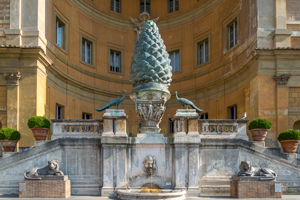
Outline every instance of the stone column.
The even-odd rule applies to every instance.
[[[7,127],[13,128],[17,130],[19,130],[19,80],[21,77],[20,72],[4,72],[4,76],[7,81]]]
[[[10,29],[5,29],[6,39],[6,44],[9,45],[14,45],[18,46],[22,45],[22,39],[21,37],[22,33],[21,26],[22,22],[21,17],[22,19],[22,12],[21,14],[22,8],[22,1],[18,0],[10,0]]]

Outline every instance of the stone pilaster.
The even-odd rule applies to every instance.
[[[7,81],[7,127],[13,128],[17,130],[19,130],[19,80],[21,77],[20,72],[4,72],[4,77]]]
[[[175,189],[187,189],[187,196],[200,196],[200,190],[198,185],[199,173],[199,146],[201,139],[198,130],[198,119],[199,117],[195,109],[178,109],[173,119],[175,123],[174,128],[175,132],[173,137],[173,141],[175,149]],[[186,134],[185,129],[188,129]],[[187,127],[184,125],[187,124]]]
[[[117,166],[116,175],[116,188],[119,189],[126,189],[127,187],[127,161],[126,150],[127,144],[117,144],[116,147],[116,156]]]
[[[189,144],[188,147],[189,148],[188,153],[189,167],[188,165],[189,175],[189,179],[188,183],[187,196],[194,196],[192,197],[200,196],[200,191],[198,183],[199,171],[199,142],[198,144],[196,140],[196,144]]]
[[[186,149],[187,149],[185,144],[175,144],[175,171],[175,189],[186,189],[187,183],[187,164]]]
[[[114,194],[114,166],[114,155],[113,157],[114,151],[113,144],[102,144],[103,162],[103,186],[101,192],[101,196],[110,196]]]
[[[126,151],[128,140],[127,142],[128,137],[126,131],[126,123],[127,117],[123,109],[107,109],[103,116],[104,126],[104,131],[102,135],[101,140],[103,151],[103,186],[101,192],[101,196],[116,197],[115,189],[125,189],[127,186],[127,151]]]

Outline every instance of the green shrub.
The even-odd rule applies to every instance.
[[[270,129],[272,125],[272,123],[266,119],[262,118],[257,118],[259,119],[254,119],[254,120],[250,122],[249,126],[249,130],[254,129]]]
[[[30,129],[33,128],[50,128],[50,121],[44,117],[38,116],[33,116],[29,118],[28,121],[28,126]]]
[[[279,134],[278,139],[279,141],[286,140],[300,140],[300,132],[296,130],[291,129],[289,130],[284,131]]]
[[[20,140],[21,136],[19,132],[17,130],[10,128],[4,128],[0,129],[0,140]]]

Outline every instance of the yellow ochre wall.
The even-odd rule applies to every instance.
[[[28,118],[33,115],[41,115],[54,120],[56,112],[56,103],[64,107],[64,119],[81,119],[83,112],[91,114],[93,119],[100,119],[104,112],[96,112],[95,108],[102,107],[114,98],[121,96],[122,90],[126,90],[126,97],[124,101],[119,107],[125,109],[130,121],[137,121],[134,103],[128,97],[133,88],[129,82],[129,69],[133,52],[135,37],[134,26],[129,17],[139,18],[139,0],[122,0],[121,14],[110,10],[110,0],[97,1],[83,0],[47,0],[45,16],[45,40],[43,44],[46,48],[42,50],[36,46],[32,51],[23,48],[21,52],[32,54],[32,61],[19,64],[17,70],[21,71],[19,94],[20,112],[19,129],[22,135],[20,146],[26,146],[33,145],[34,141],[32,134],[27,125]],[[167,103],[167,107],[163,121],[173,117],[180,105],[176,100],[174,94],[178,90],[178,95],[192,101],[200,108],[209,113],[209,119],[228,119],[228,106],[237,105],[237,116],[242,116],[246,111],[250,120],[259,117],[264,117],[272,121],[274,125],[267,137],[275,140],[279,132],[287,128],[288,122],[288,117],[286,113],[288,108],[288,87],[277,88],[273,75],[258,74],[262,62],[256,52],[257,42],[257,24],[252,22],[256,20],[256,1],[248,0],[193,0],[189,1],[179,0],[179,11],[167,13],[167,0],[151,0],[151,18],[161,17],[157,24],[166,46],[167,50],[180,49],[181,68],[179,73],[173,74],[170,90],[172,97]],[[80,34],[95,41],[95,61],[92,66],[80,62]],[[68,34],[67,39],[67,48],[63,50],[55,44],[55,18],[56,14],[67,23]],[[210,43],[210,61],[200,66],[196,66],[195,61],[197,54],[195,47],[197,43],[208,36]],[[122,73],[118,74],[109,72],[109,48],[122,51]],[[238,22],[238,45],[228,51],[226,46],[227,34],[227,25],[236,18]],[[2,103],[1,90],[6,87],[5,80],[0,78],[0,103]],[[102,15],[109,16],[106,21],[101,20]],[[26,66],[35,66],[28,70]],[[6,115],[0,111],[0,117]],[[4,63],[0,65],[13,66]]]

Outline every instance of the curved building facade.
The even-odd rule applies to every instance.
[[[129,121],[137,121],[134,102],[128,97],[133,88],[129,81],[129,71],[133,49],[139,27],[136,20],[141,23],[140,13],[145,11],[150,13],[150,19],[159,18],[157,25],[170,57],[173,70],[172,82],[169,89],[173,97],[166,104],[167,108],[163,120],[168,123],[180,106],[175,97],[175,90],[179,95],[192,101],[205,112],[200,117],[211,119],[236,119],[246,112],[249,120],[260,117],[270,120],[273,125],[267,137],[271,140],[266,145],[274,146],[280,132],[289,128],[299,129],[300,111],[300,56],[300,16],[296,8],[300,6],[300,2],[296,0],[169,0],[53,0],[33,0],[29,5],[27,1],[9,0],[0,0],[4,12],[0,16],[0,73],[4,75],[0,77],[0,118],[2,126],[14,128],[21,132],[20,146],[34,145],[34,138],[27,124],[28,118],[34,115],[40,115],[50,119],[100,119],[104,113],[94,111],[96,107],[102,107],[114,98],[121,96],[124,89],[127,97],[119,107],[125,109]],[[166,131],[171,132],[170,128],[166,126]]]

